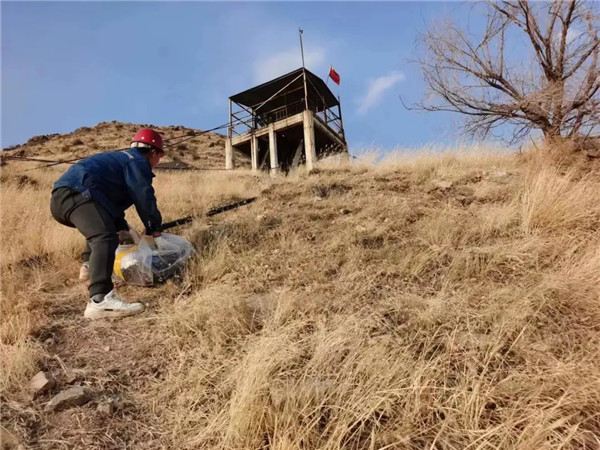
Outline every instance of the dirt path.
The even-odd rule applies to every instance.
[[[152,412],[144,408],[142,398],[145,387],[161,379],[161,367],[148,356],[151,343],[140,342],[139,337],[147,334],[147,329],[155,323],[157,301],[164,288],[148,289],[122,286],[119,291],[130,301],[144,301],[149,309],[140,316],[121,319],[90,321],[82,317],[87,295],[85,284],[73,280],[68,287],[45,293],[45,313],[48,319],[43,326],[35,331],[33,337],[42,343],[49,356],[40,370],[49,371],[57,380],[56,389],[33,400],[23,397],[20,401],[4,402],[2,413],[3,422],[24,438],[25,448],[40,449],[83,448],[87,449],[160,448],[161,429],[147,419]],[[91,400],[85,405],[56,412],[46,411],[46,404],[55,394],[73,386],[86,386],[91,392]]]

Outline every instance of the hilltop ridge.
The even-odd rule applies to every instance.
[[[157,126],[149,124],[138,124],[113,121],[109,122],[101,122],[91,127],[83,126],[70,133],[39,135],[32,137],[24,143],[3,149],[2,154],[19,157],[42,157],[55,160],[79,158],[89,156],[95,153],[127,148],[132,137],[138,129],[146,127],[154,128],[162,135],[166,145],[176,144],[166,148],[166,156],[162,162],[181,161],[194,167],[201,168],[219,169],[224,168],[224,156],[225,136],[214,132],[208,132],[200,136],[192,138],[193,134],[202,132],[202,130],[177,125],[171,126]],[[248,158],[239,152],[236,156],[236,162],[242,167],[249,166]],[[181,139],[186,141],[178,143]]]

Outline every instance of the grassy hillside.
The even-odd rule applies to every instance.
[[[86,287],[76,280],[83,241],[78,233],[52,222],[48,209],[50,185],[63,169],[21,172],[27,165],[10,163],[2,170],[2,417],[5,435],[32,448],[259,449],[596,449],[600,447],[600,233],[600,181],[597,170],[584,172],[553,164],[538,155],[510,156],[481,152],[403,157],[375,166],[362,162],[321,164],[314,173],[285,178],[250,175],[247,171],[200,173],[159,173],[154,183],[165,220],[203,211],[226,201],[258,194],[255,204],[175,230],[193,243],[198,253],[182,281],[153,288],[121,287],[124,298],[146,302],[149,308],[143,315],[116,321],[84,321]],[[93,392],[90,403],[55,413],[44,411],[52,392],[32,400],[26,389],[30,378],[42,368],[57,377],[57,392],[71,385],[85,385]],[[95,406],[112,400],[117,410],[107,414]],[[132,213],[128,219],[141,228]]]
[[[92,127],[81,127],[71,133],[34,136],[23,144],[4,149],[4,154],[22,157],[38,157],[54,160],[80,158],[99,152],[121,149],[129,147],[131,139],[140,128],[151,127],[160,132],[165,140],[165,145],[171,145],[166,149],[167,155],[162,161],[183,161],[197,168],[224,168],[225,137],[217,133],[210,132],[198,137],[176,143],[202,131],[181,126],[157,126],[145,124],[135,124],[113,121],[111,122],[102,122]],[[241,167],[249,167],[248,157],[238,153],[236,163]]]

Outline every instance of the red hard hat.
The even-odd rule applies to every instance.
[[[162,137],[159,133],[152,129],[148,128],[143,128],[138,131],[133,138],[131,142],[136,142],[145,143],[150,145],[163,151],[163,141]]]

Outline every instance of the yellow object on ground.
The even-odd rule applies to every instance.
[[[138,245],[131,245],[131,246],[121,251],[117,251],[116,255],[113,270],[114,268],[114,272],[119,278],[124,280],[124,278],[121,269],[121,262],[123,257],[127,254],[137,250],[138,249]]]

